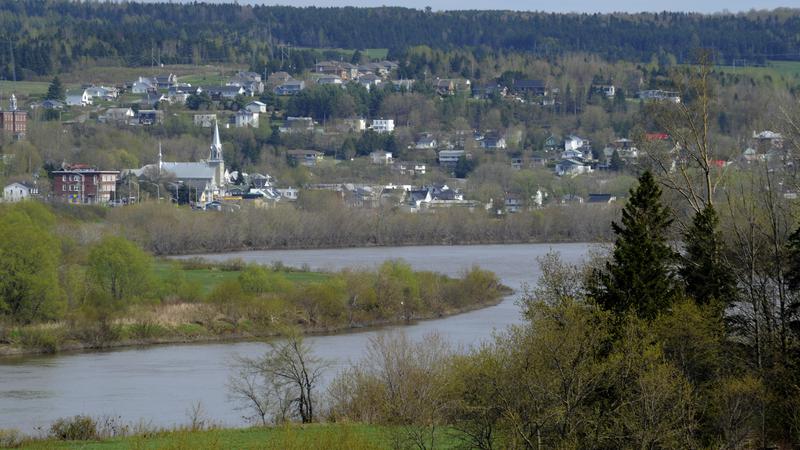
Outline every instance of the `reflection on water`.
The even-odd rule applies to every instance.
[[[243,425],[241,415],[228,400],[225,386],[231,373],[230,366],[235,355],[257,356],[267,348],[262,342],[224,343],[157,346],[110,351],[0,360],[0,428],[17,428],[27,433],[48,425],[56,418],[80,414],[96,416],[119,416],[127,422],[147,421],[157,426],[169,427],[187,423],[189,407],[199,401],[212,420],[228,425]],[[347,267],[373,267],[388,259],[402,258],[419,270],[430,270],[456,276],[474,264],[497,273],[504,283],[518,291],[524,283],[535,283],[538,276],[536,258],[550,251],[558,251],[567,262],[579,262],[587,254],[588,244],[528,244],[522,245],[456,246],[242,252],[204,256],[218,260],[236,258],[266,264],[280,261],[287,265],[299,267],[306,264],[315,269],[336,270]],[[334,362],[327,374],[329,380],[340,367],[360,358],[370,337],[387,329],[401,329],[415,340],[434,330],[458,346],[469,347],[489,338],[493,332],[520,321],[519,310],[515,303],[517,293],[495,306],[447,318],[381,329],[308,338],[317,354]]]

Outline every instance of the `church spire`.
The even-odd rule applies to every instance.
[[[213,139],[210,149],[210,154],[209,161],[219,161],[223,159],[222,154],[222,145],[220,140],[219,133],[218,123],[219,122],[215,121],[215,127]]]

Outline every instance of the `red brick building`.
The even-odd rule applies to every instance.
[[[83,165],[74,165],[54,172],[53,195],[69,203],[88,204],[105,204],[114,198],[119,171],[105,170],[99,170]]]
[[[17,109],[16,99],[14,95],[12,94],[10,102],[10,109],[6,110],[0,111],[0,129],[5,133],[10,133],[17,137],[25,135],[27,130],[27,113]]]

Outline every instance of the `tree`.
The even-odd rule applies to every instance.
[[[719,220],[713,205],[708,204],[703,210],[695,214],[692,224],[684,235],[685,253],[681,259],[682,264],[679,272],[685,284],[686,293],[694,299],[697,303],[703,305],[719,301],[720,313],[724,310],[724,306],[734,301],[736,294],[736,283],[732,270],[723,258],[724,250],[724,243],[722,235],[719,229]]]
[[[48,88],[45,98],[47,100],[54,100],[63,101],[65,98],[65,90],[58,76],[55,76],[52,80]]]
[[[239,358],[239,375],[229,382],[229,389],[233,397],[239,399],[246,409],[249,405],[259,420],[265,423],[270,401],[274,402],[283,413],[276,416],[279,420],[286,417],[290,408],[294,407],[297,417],[304,423],[310,423],[314,420],[316,403],[315,396],[317,387],[327,363],[322,359],[314,355],[311,346],[306,343],[300,334],[290,330],[285,339],[270,343],[270,349],[263,357],[254,359],[246,358]]]
[[[621,225],[612,221],[612,229],[616,236],[611,262],[607,262],[604,270],[595,270],[591,289],[593,297],[603,308],[621,316],[630,311],[643,318],[652,319],[671,304],[676,295],[676,290],[672,272],[672,265],[676,256],[674,251],[668,246],[666,233],[672,222],[670,210],[661,203],[661,191],[650,172],[646,171],[639,178],[639,185],[630,192],[630,198],[623,209]]]
[[[5,236],[0,242],[0,313],[6,314],[13,320],[20,323],[28,323],[39,320],[54,319],[60,315],[63,307],[63,298],[58,280],[58,268],[61,244],[54,235],[52,228],[55,219],[40,203],[26,202],[22,204],[0,209],[0,235]]]
[[[619,154],[618,150],[615,149],[612,155],[610,162],[610,169],[613,171],[619,171],[623,169],[624,163]]]
[[[152,260],[150,256],[139,248],[133,243],[120,236],[106,236],[91,248],[88,260],[87,277],[101,293],[109,295],[112,300],[117,301],[137,296],[146,292],[151,271]]]
[[[788,258],[789,266],[787,271],[788,285],[789,289],[793,291],[800,291],[800,226],[789,236],[788,243]]]

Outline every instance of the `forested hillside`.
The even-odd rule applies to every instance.
[[[66,71],[78,65],[109,62],[128,66],[179,63],[235,62],[248,64],[257,69],[279,58],[278,45],[289,44],[295,47],[334,48],[389,48],[391,56],[396,56],[409,46],[424,45],[440,49],[472,47],[479,51],[522,51],[544,56],[554,56],[576,51],[595,53],[612,60],[650,61],[653,57],[689,61],[689,50],[700,47],[713,48],[723,63],[742,59],[754,64],[769,59],[800,59],[800,11],[790,9],[742,14],[701,15],[684,13],[636,14],[558,14],[502,11],[469,11],[435,12],[402,8],[300,8],[280,6],[245,6],[233,4],[159,4],[74,2],[59,0],[2,0],[0,4],[0,75],[6,79],[23,79]]]

